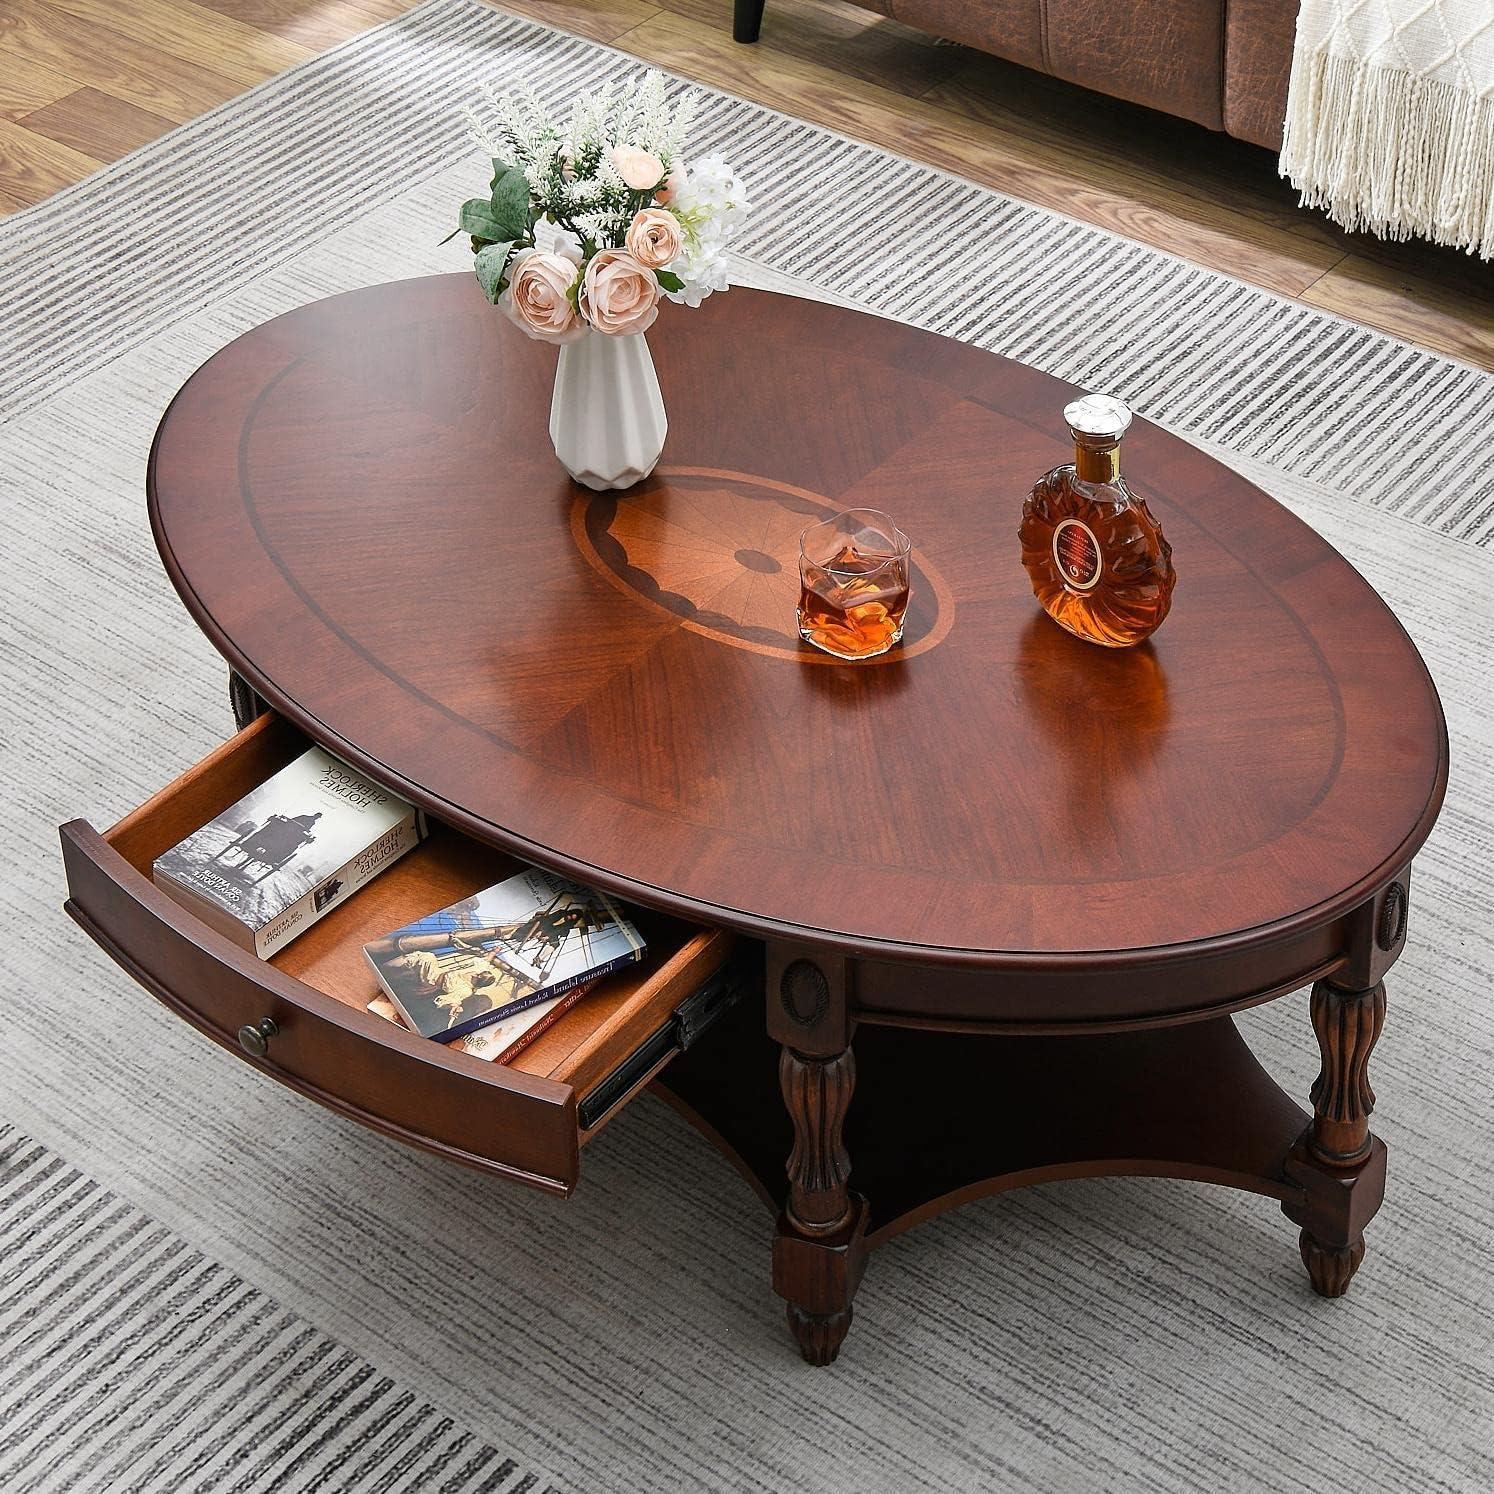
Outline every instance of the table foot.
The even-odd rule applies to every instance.
[[[800,1233],[786,1210],[779,1218],[773,1252],[773,1287],[788,1304],[788,1323],[807,1362],[821,1366],[834,1361],[852,1321],[852,1302],[863,1273],[867,1254],[866,1227],[870,1212],[866,1200],[851,1194],[849,1219],[832,1235],[810,1238]]]
[[[766,0],[735,0],[733,20],[733,39],[740,43],[753,43],[759,39]]]
[[[853,1309],[849,1306],[843,1311],[825,1315],[807,1313],[790,1302],[787,1306],[787,1321],[790,1329],[799,1345],[802,1358],[813,1366],[824,1366],[834,1362],[852,1321]]]
[[[1299,1235],[1300,1253],[1309,1275],[1313,1289],[1320,1296],[1334,1298],[1344,1295],[1363,1258],[1365,1246],[1363,1236],[1359,1235],[1347,1247],[1337,1248],[1322,1245],[1305,1228]]]

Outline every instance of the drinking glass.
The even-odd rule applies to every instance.
[[[798,616],[800,636],[809,643],[842,659],[867,659],[884,653],[901,639],[909,595],[911,541],[885,512],[856,508],[806,528],[801,535],[800,558],[801,589]]]

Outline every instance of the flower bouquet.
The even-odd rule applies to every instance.
[[[746,195],[730,166],[717,155],[686,163],[682,148],[697,96],[689,93],[671,108],[661,74],[651,71],[630,85],[582,96],[562,128],[529,94],[507,99],[487,93],[494,120],[490,126],[468,113],[476,137],[493,161],[489,196],[463,203],[457,231],[471,236],[477,279],[485,295],[529,337],[561,346],[551,417],[551,434],[561,461],[579,481],[596,488],[628,486],[650,473],[662,449],[666,426],[656,375],[643,337],[665,299],[693,307],[729,285],[726,250],[749,210]]]

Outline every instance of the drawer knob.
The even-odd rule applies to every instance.
[[[272,1018],[266,1017],[257,1024],[246,1024],[238,1030],[238,1039],[241,1046],[246,1053],[255,1058],[262,1059],[267,1056],[270,1039],[279,1034],[279,1027]]]

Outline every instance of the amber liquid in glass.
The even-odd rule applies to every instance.
[[[1119,475],[1119,444],[1099,448],[1078,444],[1075,463],[1055,468],[1038,481],[1025,503],[1019,532],[1023,561],[1037,599],[1053,620],[1081,639],[1108,647],[1127,647],[1141,642],[1160,625],[1168,613],[1175,581],[1170,547],[1144,501],[1133,493]]]
[[[864,556],[845,546],[821,566],[810,567],[803,575],[798,613],[801,636],[825,649],[846,658],[868,658],[887,651],[900,639],[909,598],[907,567],[886,556]]]

